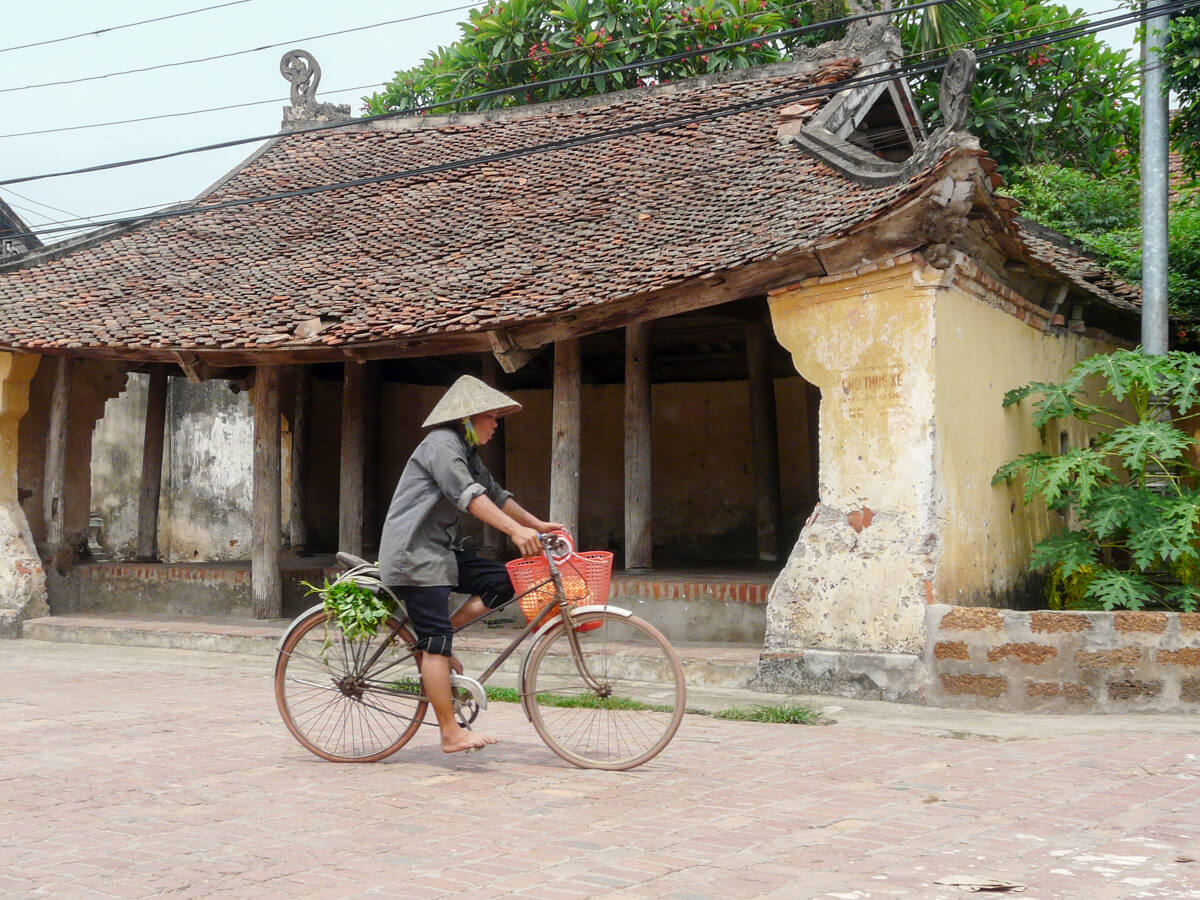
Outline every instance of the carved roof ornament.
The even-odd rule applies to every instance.
[[[351,116],[349,104],[318,103],[316,99],[317,91],[321,76],[321,69],[314,56],[301,48],[286,52],[281,59],[279,69],[281,74],[291,85],[291,106],[283,108],[281,130],[288,131],[314,125],[349,120]]]
[[[954,132],[963,131],[970,109],[972,88],[977,66],[976,55],[969,49],[961,49],[952,54],[943,73],[939,93],[939,107],[945,122],[945,129]]]
[[[866,147],[850,142],[857,122],[862,121],[885,87],[896,92],[892,97],[897,107],[916,109],[905,80],[898,75],[895,80],[876,85],[874,91],[852,84],[834,96],[797,133],[787,134],[781,129],[781,136],[853,181],[872,186],[884,186],[906,180],[935,162],[948,151],[956,148],[979,149],[978,141],[964,130],[970,110],[970,100],[976,65],[975,53],[965,49],[956,51],[950,58],[944,71],[939,94],[939,104],[944,120],[943,126],[927,137],[918,121],[919,135],[912,141],[913,153],[903,162],[882,159]],[[880,42],[879,31],[874,31],[877,50],[871,55],[863,55],[859,76],[870,80],[899,67],[900,52]],[[890,26],[882,30],[889,44],[898,42],[898,34]],[[909,129],[911,137],[917,130]]]
[[[291,84],[291,102],[293,107],[305,106],[310,107],[316,106],[316,91],[320,81],[321,69],[314,56],[309,52],[297,49],[286,52],[280,62],[280,74]]]

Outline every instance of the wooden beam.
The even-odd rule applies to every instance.
[[[146,408],[140,488],[136,555],[139,560],[157,560],[157,533],[165,434],[168,381],[167,367],[161,363],[151,367]]]
[[[307,543],[307,512],[306,491],[307,467],[311,428],[312,376],[311,366],[303,365],[297,369],[295,400],[292,425],[291,480],[289,527],[289,544],[294,551],[303,552]]]
[[[338,549],[360,556],[363,549],[363,482],[365,453],[364,392],[364,371],[361,365],[352,362],[344,364],[344,373],[342,402]]]
[[[773,340],[768,324],[761,319],[746,323],[746,344],[755,494],[758,556],[761,561],[776,561],[779,556],[780,508],[780,479],[775,389],[770,366]]]
[[[578,536],[581,445],[581,353],[579,339],[572,339],[555,344],[552,425],[550,504],[550,519],[564,525],[574,535]]]
[[[504,371],[511,374],[517,371],[526,364],[533,355],[533,351],[519,347],[515,343],[507,331],[501,329],[489,333],[488,337],[492,347],[493,355]]]
[[[256,373],[254,392],[254,435],[251,578],[253,614],[257,619],[278,618],[282,613],[282,584],[280,568],[281,522],[281,438],[279,392],[280,374],[278,366],[261,366]]]
[[[180,367],[184,373],[188,381],[192,383],[198,383],[204,380],[205,371],[204,373],[205,366],[194,354],[179,352],[172,352],[171,355],[175,361]]]
[[[652,569],[652,504],[651,385],[649,376],[651,324],[639,323],[626,328],[626,351],[624,417],[625,503],[625,570],[632,572],[644,572]]]
[[[63,543],[65,527],[66,452],[69,421],[73,360],[67,357],[58,357],[56,361],[55,379],[51,400],[44,475],[44,515],[46,542],[52,553],[56,552]]]

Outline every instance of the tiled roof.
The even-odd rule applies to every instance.
[[[1076,287],[1106,301],[1117,308],[1129,311],[1140,311],[1142,290],[1101,265],[1064,236],[1029,220],[1017,217],[1016,222],[1019,235],[1033,262],[1049,272],[1063,277]]]
[[[205,350],[333,347],[499,327],[564,314],[808,248],[885,210],[922,185],[922,179],[880,189],[857,186],[776,137],[777,110],[807,85],[849,77],[858,61],[844,58],[817,65],[776,67],[738,78],[691,81],[609,95],[582,103],[536,106],[489,115],[402,120],[278,138],[205,197],[213,203],[344,181],[558,141],[675,116],[716,112],[737,104],[762,100],[765,106],[710,120],[487,164],[151,222],[34,266],[0,273],[0,346],[38,351],[111,347],[137,355],[153,348]],[[326,325],[313,338],[297,339],[297,328],[320,317]]]

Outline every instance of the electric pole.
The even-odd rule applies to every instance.
[[[1141,339],[1144,350],[1151,354],[1166,354],[1168,347],[1168,96],[1165,89],[1166,49],[1169,17],[1158,12],[1165,6],[1165,0],[1146,0],[1144,8],[1147,14],[1142,49],[1141,206],[1143,264]]]

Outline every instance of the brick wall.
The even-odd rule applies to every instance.
[[[926,615],[927,642],[925,660],[929,678],[928,703],[938,706],[963,706],[1004,710],[1035,710],[1071,712],[1176,711],[1200,712],[1200,615],[1157,612],[1079,612],[1027,611],[932,605]]]

